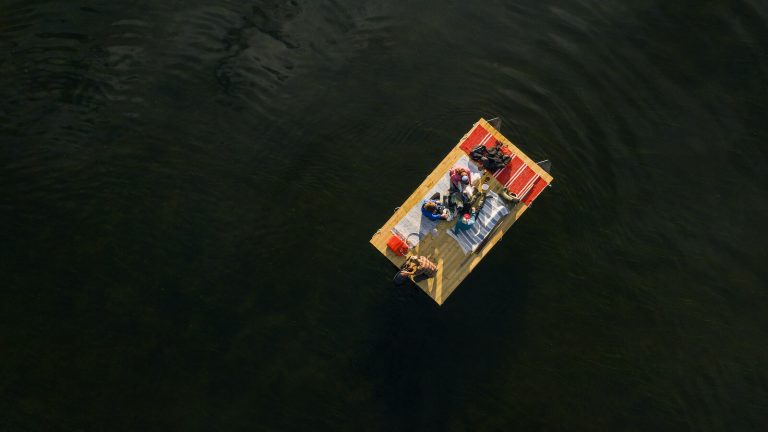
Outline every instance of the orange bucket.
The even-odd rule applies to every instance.
[[[407,244],[400,237],[396,235],[392,235],[387,242],[387,247],[394,253],[399,256],[404,256],[408,252],[409,248]]]

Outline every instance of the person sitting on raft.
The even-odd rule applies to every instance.
[[[451,189],[454,190],[463,192],[467,185],[472,185],[472,174],[470,170],[466,168],[462,167],[455,167],[449,171],[450,182],[451,184]]]
[[[461,167],[457,167],[450,170],[449,173],[450,179],[449,204],[452,208],[456,208],[460,213],[466,206],[467,208],[470,201],[471,201],[475,191],[472,185],[472,174],[468,169]]]
[[[449,211],[445,207],[439,200],[439,192],[435,198],[435,195],[430,199],[422,201],[421,211],[424,216],[433,221],[442,220],[449,220]]]
[[[471,213],[465,213],[457,222],[454,227],[453,232],[457,235],[460,231],[464,231],[469,229],[475,224],[477,216],[477,211],[474,207],[471,209]]]
[[[471,212],[463,214],[463,215],[457,222],[454,227],[453,231],[456,235],[461,231],[467,230],[473,226],[477,220],[478,214],[484,206],[487,198],[486,192],[482,191],[478,191],[471,201]]]
[[[414,255],[407,258],[406,261],[398,275],[401,277],[412,277],[415,282],[428,278],[434,277],[437,272],[437,266],[426,257],[422,256]]]

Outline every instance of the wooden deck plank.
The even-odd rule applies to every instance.
[[[456,241],[445,232],[453,228],[455,221],[442,221],[437,224],[438,235],[427,234],[411,252],[428,257],[437,264],[438,270],[436,276],[417,283],[421,289],[441,305],[449,296],[529,207],[521,201],[510,210],[510,214],[505,217],[480,250],[466,255]],[[466,155],[460,147],[469,134],[468,132],[389,219],[372,237],[370,242],[398,268],[404,263],[405,257],[397,256],[387,248],[386,243],[392,234],[392,229],[405,215],[408,211],[423,200],[429,191],[456,163],[461,157]],[[485,120],[481,118],[470,131],[478,124],[484,127],[548,183],[554,179]],[[494,178],[486,173],[486,182],[494,192],[500,193],[504,187]]]

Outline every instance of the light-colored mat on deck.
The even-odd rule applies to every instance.
[[[505,216],[510,213],[507,206],[495,192],[489,191],[486,197],[486,202],[477,217],[475,223],[468,229],[455,233],[453,227],[446,232],[458,242],[465,255],[470,252],[474,252],[477,247],[500,221]]]

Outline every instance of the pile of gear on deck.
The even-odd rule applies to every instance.
[[[471,159],[482,165],[486,173],[476,183],[470,170],[463,167],[454,167],[449,171],[450,187],[447,193],[442,195],[438,192],[428,199],[424,200],[421,207],[422,215],[432,221],[457,219],[453,229],[455,233],[471,228],[475,223],[479,214],[485,203],[488,186],[484,184],[490,174],[506,166],[512,158],[508,155],[503,153],[501,143],[489,148],[481,143],[470,152]],[[426,257],[408,254],[410,249],[407,243],[394,234],[386,245],[399,256],[407,255],[406,260],[394,280],[398,285],[410,277],[416,281],[435,276],[437,269],[436,265]],[[520,202],[518,197],[504,189],[501,194],[502,198],[513,204]]]
[[[480,144],[471,151],[469,156],[473,160],[479,162],[487,171],[494,172],[501,169],[509,163],[512,157],[503,153],[501,143],[497,143],[494,147],[489,148],[482,144]]]

